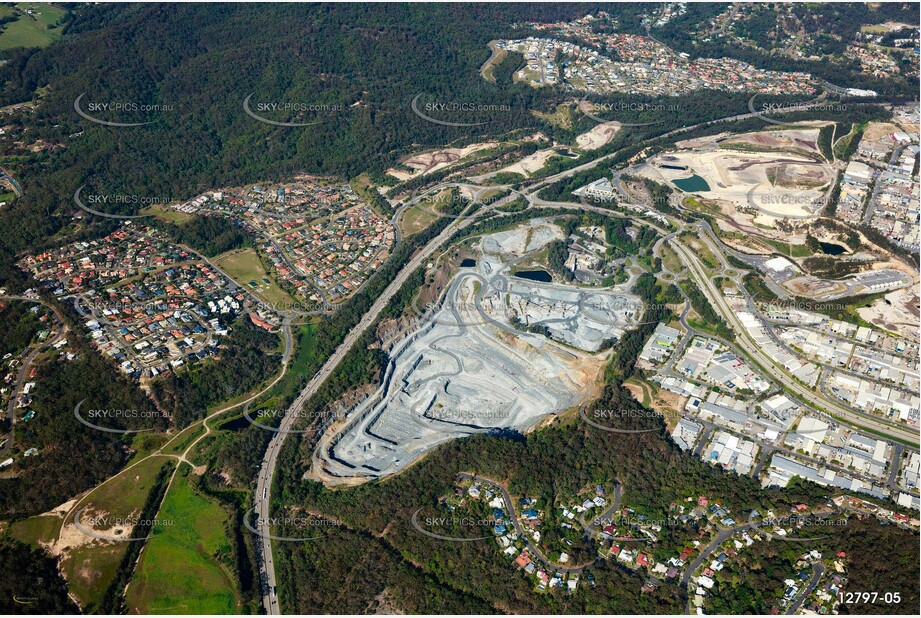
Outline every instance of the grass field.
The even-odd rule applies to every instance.
[[[155,456],[147,459],[130,469],[124,471],[105,484],[101,486],[80,503],[81,508],[88,505],[92,510],[105,511],[109,517],[121,518],[140,513],[143,506],[159,472],[163,466],[173,460],[163,456]]]
[[[813,252],[804,244],[796,244],[788,243],[768,238],[760,238],[761,241],[770,245],[780,253],[789,257],[795,258],[802,257],[807,257],[813,255]]]
[[[571,130],[573,123],[573,110],[569,104],[564,103],[557,106],[555,112],[550,113],[531,110],[533,115],[549,123],[560,127],[565,130]]]
[[[229,274],[233,279],[268,303],[280,308],[295,306],[295,302],[272,278],[265,270],[255,250],[251,248],[231,250],[212,259],[214,263]]]
[[[100,541],[98,545],[77,547],[69,550],[67,558],[60,563],[71,594],[88,613],[93,612],[114,578],[119,565],[129,544],[117,542],[107,543]]]
[[[860,32],[864,33],[875,34],[884,34],[889,32],[889,28],[881,24],[876,25],[864,25],[860,27]]]
[[[408,236],[422,231],[438,218],[432,213],[422,209],[417,206],[413,206],[402,213],[399,223],[403,233]]]
[[[127,589],[126,602],[129,613],[194,614],[230,614],[238,612],[238,598],[235,581],[215,556],[229,554],[232,550],[224,532],[228,516],[219,505],[195,492],[189,482],[189,466],[182,465],[163,503],[149,541],[142,554],[133,578]]]
[[[661,250],[662,262],[666,269],[674,273],[679,273],[684,270],[684,266],[677,254],[667,244],[663,244]]]
[[[17,3],[15,10],[5,5],[0,13],[0,17],[15,13],[20,16],[16,21],[6,24],[0,33],[0,50],[10,49],[16,47],[45,47],[61,37],[61,28],[57,27],[67,10],[50,4],[28,3]],[[27,14],[28,10],[34,11],[32,15]]]
[[[180,433],[173,437],[170,445],[163,449],[162,453],[178,455],[184,452],[193,441],[204,432],[204,426],[199,422],[183,429]]]
[[[181,225],[186,223],[194,219],[194,215],[173,209],[161,204],[157,204],[146,207],[139,212],[143,215],[151,215],[160,220],[170,223]]]
[[[680,238],[691,248],[709,270],[714,270],[720,267],[720,263],[718,259],[713,253],[708,244],[701,240],[697,235],[686,232],[681,234]]]
[[[56,538],[62,519],[52,515],[39,515],[15,522],[10,525],[9,532],[10,536],[24,543],[35,546],[52,541]]]
[[[129,466],[138,461],[150,455],[168,441],[168,436],[164,433],[142,433],[136,434],[132,442],[131,447],[135,452],[128,464]]]
[[[298,380],[316,360],[315,355],[315,335],[317,324],[308,324],[300,328],[294,335],[297,339],[297,349],[286,376],[280,381],[278,386],[284,391],[284,383],[287,379]]]
[[[298,388],[297,383],[303,375],[310,375],[318,369],[315,351],[315,335],[318,324],[308,324],[299,327],[293,334],[296,339],[296,350],[285,376],[264,396],[253,402],[251,409],[256,410],[261,408],[272,409],[284,405],[280,397]]]
[[[114,578],[118,567],[128,547],[129,543],[99,541],[92,544],[71,549],[62,561],[61,566],[71,592],[86,610],[96,607]],[[124,472],[95,491],[81,504],[77,511],[88,505],[94,513],[105,513],[107,517],[122,518],[139,515],[161,469],[172,461],[165,457],[153,457]]]

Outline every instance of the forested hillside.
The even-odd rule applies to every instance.
[[[286,4],[218,6],[110,5],[76,10],[64,39],[47,50],[17,52],[0,71],[0,78],[7,82],[0,104],[32,99],[36,90],[50,85],[28,122],[36,138],[46,138],[64,147],[37,155],[19,171],[26,197],[3,212],[4,241],[17,251],[50,235],[71,219],[74,191],[84,183],[88,194],[159,196],[178,200],[200,190],[263,179],[284,178],[303,170],[351,177],[365,170],[382,170],[397,155],[414,147],[475,138],[470,129],[427,123],[413,114],[409,103],[419,93],[442,102],[460,101],[507,106],[510,111],[496,114],[477,132],[495,135],[536,122],[528,111],[536,106],[535,98],[551,99],[559,95],[518,86],[488,84],[477,70],[490,54],[486,44],[516,19],[560,19],[585,11],[576,5],[428,6],[311,6]],[[280,127],[260,122],[245,113],[242,101],[252,93],[252,105],[272,103],[323,106],[330,111],[261,114],[275,121],[319,122],[309,127]],[[160,111],[91,111],[90,104],[118,102],[160,107]],[[152,124],[130,127],[101,126],[78,116],[73,103],[81,94],[84,111],[104,121]]]
[[[0,255],[37,245],[70,222],[75,189],[85,184],[87,193],[180,199],[213,187],[284,178],[298,172],[328,173],[350,178],[366,170],[379,174],[400,155],[422,147],[500,136],[515,128],[530,127],[552,132],[559,129],[533,116],[532,110],[549,111],[568,96],[562,89],[533,89],[507,80],[512,65],[502,68],[496,84],[483,79],[478,71],[490,53],[486,43],[495,38],[532,35],[523,22],[570,20],[609,5],[555,4],[433,5],[90,5],[74,7],[62,39],[44,50],[7,50],[1,72],[0,106],[34,100],[37,108],[26,117],[31,137],[52,145],[17,160],[15,170],[26,195],[0,213],[5,233],[0,241]],[[685,16],[657,34],[667,43],[696,55],[731,53],[764,68],[807,71],[852,86],[881,87],[857,74],[854,66],[785,59],[754,51],[689,45],[687,32],[710,17],[714,9],[694,4]],[[484,125],[457,127],[429,123],[414,115],[410,103],[418,95],[431,102],[503,106],[501,112],[476,117]],[[266,111],[262,116],[276,122],[314,123],[290,128],[263,123],[247,114],[242,103],[251,95],[252,106],[295,105],[295,111]],[[625,5],[617,8],[621,31],[645,33],[639,19],[646,7]],[[130,127],[103,126],[81,117],[73,107],[78,96],[84,112],[106,122],[149,123]],[[873,22],[878,14],[864,10],[835,21]],[[878,16],[898,16],[913,9],[893,7]],[[695,102],[681,107],[694,117]],[[905,94],[897,83],[887,91]],[[115,103],[129,108],[112,112]]]

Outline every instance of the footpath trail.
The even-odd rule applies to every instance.
[[[224,406],[213,412],[204,418],[191,424],[178,433],[156,450],[132,463],[83,494],[72,506],[65,515],[58,530],[58,540],[60,540],[66,523],[78,509],[82,505],[98,490],[127,472],[153,457],[163,457],[177,460],[177,464],[170,478],[164,496],[168,492],[182,463],[186,463],[195,470],[199,469],[188,457],[195,447],[207,436],[212,433],[210,421],[234,409],[256,400],[272,389],[287,373],[293,349],[292,336],[290,325],[286,322],[283,326],[281,333],[285,344],[285,350],[283,354],[281,370],[273,380],[257,392],[242,400]],[[187,432],[195,432],[199,426],[204,426],[204,432],[196,438],[180,453],[164,452]]]

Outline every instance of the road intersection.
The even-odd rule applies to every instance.
[[[277,461],[286,437],[299,417],[304,404],[310,399],[369,327],[375,323],[381,312],[410,276],[454,234],[477,220],[488,209],[482,208],[466,216],[454,218],[441,233],[416,252],[314,376],[310,380],[289,408],[269,444],[258,475],[255,499],[255,506],[261,531],[259,540],[261,559],[260,570],[263,583],[263,602],[268,614],[280,614],[272,550],[269,530],[272,482]],[[718,291],[696,255],[682,244],[678,235],[689,228],[688,224],[673,217],[656,213],[664,217],[677,231],[666,230],[645,220],[642,222],[659,232],[674,251],[713,307],[739,334],[734,344],[765,373],[796,397],[819,410],[860,428],[883,434],[915,447],[919,441],[918,433],[908,428],[896,426],[882,419],[850,409],[797,382],[751,340],[738,317]],[[531,208],[553,208],[599,212],[608,216],[623,217],[629,215],[589,204],[543,200],[537,195],[541,189],[583,171],[591,169],[618,155],[619,151],[537,181],[521,189]],[[674,130],[659,138],[687,132],[700,127],[761,116],[756,111]],[[725,269],[727,264],[719,243],[705,239]],[[394,223],[401,212],[430,192],[429,190],[403,204],[393,218]],[[480,191],[486,188],[463,182],[454,182],[443,186],[461,186]],[[501,190],[508,187],[496,186],[489,188]]]

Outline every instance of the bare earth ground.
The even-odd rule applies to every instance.
[[[589,131],[576,137],[576,147],[588,151],[595,150],[608,143],[621,128],[619,123],[607,123],[601,124],[594,127]]]
[[[387,173],[403,181],[421,174],[426,174],[448,166],[473,153],[498,146],[496,142],[472,144],[462,148],[446,148],[412,155],[401,163],[415,170],[411,173],[402,170],[388,169]]]
[[[600,376],[610,354],[596,351],[604,337],[621,334],[639,310],[639,301],[624,290],[586,291],[553,282],[531,282],[509,275],[553,240],[561,237],[560,227],[534,219],[528,224],[479,239],[477,265],[451,280],[444,303],[393,344],[388,375],[371,398],[355,406],[347,423],[339,422],[324,433],[314,454],[309,477],[331,485],[350,485],[397,473],[418,461],[436,445],[472,433],[500,427],[514,427],[525,432],[578,405],[598,392]],[[511,328],[510,314],[530,325],[544,323],[557,340]]]
[[[828,295],[829,294],[842,292],[846,290],[846,285],[827,280],[820,279],[810,276],[804,276],[791,279],[784,282],[783,286],[799,296],[803,296],[809,298]]]
[[[725,139],[719,146],[736,145],[740,147],[777,148],[778,152],[746,152],[718,147],[715,140],[693,140],[696,146],[693,150],[676,150],[657,155],[639,169],[639,173],[654,180],[669,183],[696,174],[706,181],[710,190],[694,192],[704,198],[734,205],[725,215],[736,218],[741,210],[753,211],[750,199],[764,202],[750,221],[771,226],[776,219],[784,217],[811,217],[824,196],[824,188],[835,178],[835,169],[831,164],[817,162],[801,153],[816,151],[817,128],[793,130],[744,134]],[[669,169],[663,166],[682,167],[687,169]]]
[[[540,150],[533,153],[510,165],[498,170],[499,173],[507,172],[520,174],[527,177],[544,167],[548,159],[556,154],[554,150],[549,149]]]
[[[669,431],[673,430],[681,413],[686,403],[686,398],[679,395],[663,389],[658,389],[635,383],[627,382],[624,386],[637,402],[642,403],[644,392],[650,395],[650,407],[655,411],[663,415],[667,427]]]
[[[867,125],[862,140],[871,141],[876,141],[885,135],[900,131],[899,127],[892,123],[872,122]]]
[[[918,325],[921,314],[918,284],[914,286],[891,292],[882,299],[876,301],[871,307],[858,309],[858,313],[864,320],[887,330],[897,333],[906,338],[913,341],[919,341],[919,334]]]

